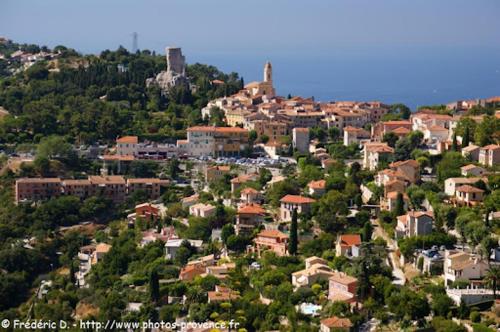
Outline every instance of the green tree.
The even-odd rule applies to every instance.
[[[337,232],[343,228],[345,224],[345,219],[340,216],[348,214],[348,210],[347,199],[343,194],[335,190],[331,190],[318,201],[316,207],[315,211],[313,214],[318,222],[322,230],[326,232]]]
[[[394,211],[394,214],[397,216],[404,215],[405,211],[404,204],[403,194],[398,192],[396,199]]]
[[[388,132],[383,135],[383,137],[382,141],[387,143],[389,146],[394,148],[396,146],[396,142],[400,139],[399,138],[394,132]]]
[[[363,241],[368,242],[371,240],[373,231],[373,227],[370,221],[366,221],[364,224],[362,232],[362,235]]]
[[[232,235],[236,234],[234,228],[232,224],[227,224],[223,226],[221,232],[221,239],[223,243],[227,245],[228,238]]]
[[[495,300],[498,297],[496,296],[498,288],[500,284],[500,267],[496,265],[490,265],[486,273],[485,278],[485,279],[490,286],[493,291]]]
[[[457,140],[456,133],[453,134],[452,145],[452,151],[458,151],[458,144]]]
[[[150,274],[149,279],[149,288],[150,298],[153,303],[157,303],[159,301],[160,295],[159,280],[157,272],[153,269]]]
[[[298,240],[298,231],[297,227],[298,219],[297,209],[294,209],[292,213],[291,224],[290,231],[289,252],[292,256],[297,254]]]
[[[438,293],[440,294],[434,294],[432,297],[432,301],[431,308],[434,313],[434,315],[438,316],[447,317],[447,316],[454,304],[453,300],[450,298],[445,294]]]
[[[464,132],[462,140],[462,148],[467,147],[470,143],[470,139],[471,135],[470,132],[470,128],[471,127],[467,126],[464,128]]]
[[[494,116],[485,116],[482,121],[478,124],[474,133],[474,139],[477,145],[484,146],[490,144],[497,144],[500,139],[500,120]]]
[[[442,159],[437,166],[437,173],[438,181],[442,182],[448,178],[453,177],[461,177],[461,172],[460,167],[462,167],[466,162],[461,153],[457,152],[448,152],[444,154]]]

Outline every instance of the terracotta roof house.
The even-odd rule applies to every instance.
[[[335,272],[334,275],[329,278],[329,292],[328,299],[332,301],[344,301],[348,303],[351,303],[356,301],[357,288],[358,282],[357,278],[348,275],[342,272]]]
[[[463,185],[457,188],[456,187],[455,202],[459,205],[464,205],[471,206],[479,204],[483,201],[484,190],[475,187],[470,185]]]
[[[467,184],[472,185],[476,183],[480,180],[487,181],[487,178],[481,177],[470,177],[466,178],[464,177],[461,177],[457,178],[449,178],[444,181],[444,192],[449,196],[455,196],[456,190],[459,186]]]
[[[381,209],[391,211],[395,208],[396,203],[399,192],[395,191],[391,191],[386,194],[385,198],[381,199]],[[406,193],[402,193],[403,197],[404,205],[405,209],[408,209],[409,199],[408,195]]]
[[[354,127],[350,126],[348,126],[343,129],[343,133],[344,137],[343,136],[344,145],[347,146],[354,143],[358,143],[361,141],[365,140],[369,140],[371,135],[370,132],[367,131],[361,128]]]
[[[500,145],[491,144],[480,148],[479,153],[479,163],[485,166],[492,167],[496,165],[500,164]]]
[[[434,216],[432,212],[426,211],[411,211],[404,215],[397,217],[396,236],[398,238],[416,236],[430,234],[432,231]]]
[[[479,166],[472,164],[467,164],[469,165],[462,166],[461,169],[461,174],[464,176],[475,176],[475,177],[484,175],[486,173],[486,169],[480,166]]]
[[[103,258],[105,254],[106,254],[111,250],[112,246],[108,244],[104,243],[100,243],[96,245],[95,250],[92,254],[91,257],[91,263],[92,265],[95,264]]]
[[[257,227],[263,223],[266,212],[259,204],[252,203],[243,206],[238,209],[236,217],[236,226],[235,228],[236,234],[247,233],[251,233],[254,228]]]
[[[288,255],[288,246],[289,236],[277,230],[262,230],[257,236],[254,240],[255,245],[255,249],[259,257],[262,251],[266,250],[270,250],[274,252],[279,256],[284,256]]]
[[[394,153],[394,149],[390,147],[387,143],[370,142],[364,144],[363,155],[364,155],[363,160],[363,168],[371,170],[375,170],[378,166],[379,161],[383,158],[386,158]]]
[[[259,178],[259,174],[255,173],[248,173],[250,174],[246,174],[240,175],[232,179],[231,180],[231,192],[233,193],[238,189],[239,189],[242,184],[251,181],[255,181]]]
[[[479,259],[479,257],[465,252],[454,250],[446,250],[445,254],[443,274],[445,281],[445,286],[452,282],[459,280],[463,280],[468,281],[476,279],[480,279],[485,275],[488,265],[485,261]]]
[[[401,192],[401,193],[405,192],[406,188],[406,183],[403,181],[398,180],[394,179],[396,180],[391,180],[385,183],[384,188],[384,196],[387,196],[388,193],[393,192]]]
[[[359,247],[361,243],[361,236],[358,234],[346,234],[342,235],[339,235],[337,239],[336,248],[336,255],[338,256],[359,257]]]
[[[475,162],[479,160],[479,157],[480,147],[476,145],[472,144],[469,145],[469,146],[462,148],[461,152],[463,156]]]
[[[296,289],[302,287],[308,287],[320,280],[327,280],[334,275],[333,271],[327,264],[321,263],[314,263],[302,270],[292,273],[292,284]]]
[[[403,177],[407,179],[414,184],[420,180],[420,164],[415,160],[408,160],[393,162],[389,165],[390,169],[394,170],[398,174],[402,174]]]
[[[198,203],[189,207],[189,211],[190,215],[192,215],[196,217],[201,217],[206,218],[215,215],[216,209],[216,207],[210,204]]]
[[[319,196],[324,194],[326,190],[326,180],[318,180],[316,181],[312,181],[308,183],[309,195],[314,196]]]
[[[193,195],[186,197],[182,198],[181,200],[182,206],[183,208],[187,208],[195,204],[199,201],[199,194],[193,194]]]
[[[324,319],[323,318],[320,322],[320,332],[337,332],[337,331],[341,332],[347,331],[345,332],[351,331],[353,325],[349,318],[340,318],[336,316],[335,316]]]
[[[240,193],[240,201],[245,204],[261,203],[262,199],[262,194],[257,190],[253,188],[249,187],[242,189]]]
[[[230,166],[216,165],[218,166],[207,166],[205,170],[205,178],[206,182],[212,182],[217,180],[223,178],[225,174],[229,174],[230,170]]]
[[[179,275],[179,280],[185,281],[189,281],[193,280],[196,276],[200,276],[206,273],[206,267],[202,265],[193,264],[191,265],[187,265],[182,268]]]
[[[296,209],[298,214],[307,213],[311,210],[312,204],[316,202],[314,199],[297,195],[287,195],[280,199],[281,204],[280,207],[280,217],[281,221],[291,221],[293,210]]]
[[[238,299],[240,297],[238,293],[234,291],[229,288],[217,285],[215,287],[215,291],[209,291],[208,294],[208,303],[219,302],[228,302],[232,300]]]

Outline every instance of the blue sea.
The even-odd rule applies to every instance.
[[[290,52],[284,54],[262,55],[257,53],[253,55],[243,54],[186,54],[187,61],[191,63],[198,62],[211,64],[226,72],[234,71],[239,73],[246,82],[261,80],[264,63],[268,60],[272,62],[275,87],[280,95],[300,95],[304,97],[313,97],[318,101],[349,100],[378,100],[388,103],[403,103],[415,110],[420,105],[441,104],[463,99],[483,98],[500,95],[500,51],[477,49],[458,50],[454,49],[444,50],[423,49],[390,51],[360,50],[347,52],[341,51],[316,53],[316,52],[297,54]]]

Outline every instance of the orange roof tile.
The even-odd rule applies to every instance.
[[[253,188],[249,187],[248,187],[241,190],[241,194],[258,194],[259,192],[259,191]]]
[[[317,201],[311,198],[305,197],[298,195],[287,195],[282,198],[281,198],[280,202],[294,204],[304,204],[313,203]]]
[[[349,319],[347,318],[341,318],[334,316],[332,317],[321,320],[321,324],[324,325],[330,329],[335,328],[351,328],[353,325]]]
[[[325,189],[326,185],[326,181],[324,180],[319,180],[317,181],[313,181],[309,182],[308,187],[314,189]]]
[[[264,209],[258,204],[248,204],[238,209],[238,214],[242,213],[247,214],[255,214],[262,215],[266,213],[265,209]]]
[[[59,178],[21,178],[17,180],[16,179],[16,183],[57,183],[61,182],[61,179]]]
[[[116,140],[117,143],[121,143],[136,144],[138,143],[138,137],[136,136],[123,136],[125,137],[121,137]]]
[[[416,160],[410,159],[409,160],[399,161],[394,162],[390,163],[389,167],[397,167],[407,165],[415,168],[419,167],[419,163]]]
[[[266,230],[268,229],[261,231],[257,236],[263,237],[276,238],[280,238],[284,239],[288,238],[288,236],[278,230]]]
[[[406,134],[411,132],[411,130],[407,128],[401,127],[399,127],[391,131],[394,133],[397,134]]]
[[[356,245],[360,245],[361,243],[361,236],[358,234],[343,234],[345,235],[340,235],[340,240],[341,244],[351,246]]]
[[[484,190],[477,188],[473,186],[467,185],[463,185],[457,188],[456,189],[457,192],[474,193],[483,193],[484,191]]]

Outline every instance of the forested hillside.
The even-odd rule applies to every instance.
[[[182,137],[184,128],[201,122],[200,109],[211,99],[236,92],[241,88],[243,82],[236,73],[224,74],[214,67],[200,64],[188,65],[187,72],[195,92],[185,88],[172,89],[168,95],[162,95],[157,87],[146,88],[146,79],[155,75],[166,68],[165,57],[146,50],[132,54],[122,47],[114,51],[107,50],[98,55],[82,55],[61,46],[51,51],[60,53],[54,60],[37,62],[26,70],[18,70],[12,75],[6,68],[15,67],[16,63],[7,59],[0,60],[0,105],[11,113],[0,124],[0,144],[38,143],[42,137],[52,135],[63,135],[69,143],[87,144],[114,140],[118,135],[132,134],[155,140],[160,140],[166,137]],[[213,79],[224,81],[223,85],[211,85]],[[8,49],[4,46],[5,53],[11,53],[13,46]],[[30,50],[37,51],[36,46],[30,46]]]

